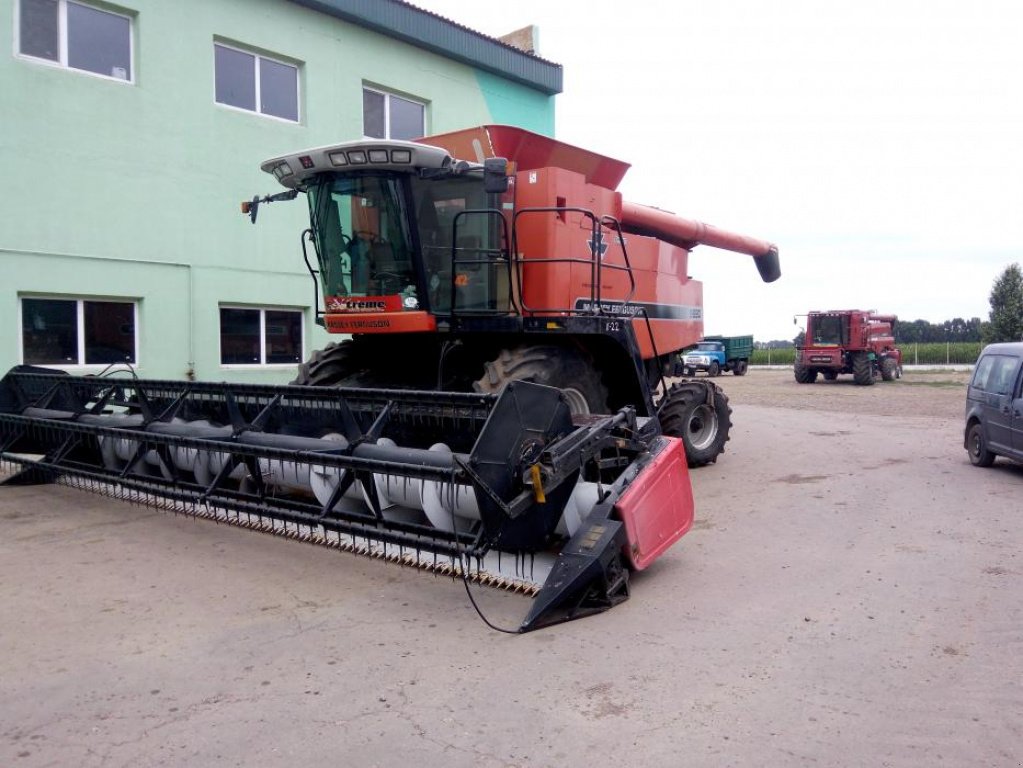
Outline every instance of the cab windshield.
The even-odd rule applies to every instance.
[[[841,345],[846,343],[843,332],[844,328],[843,317],[834,315],[823,315],[812,318],[812,344],[835,345]]]
[[[308,190],[309,202],[325,300],[329,308],[333,300],[347,296],[388,296],[401,295],[403,308],[418,308],[412,245],[403,207],[401,176],[365,174],[366,175],[325,177]]]

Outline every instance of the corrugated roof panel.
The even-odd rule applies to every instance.
[[[559,93],[563,90],[561,65],[543,59],[421,8],[400,0],[289,0],[295,4],[329,15],[450,58],[493,73],[551,95]]]

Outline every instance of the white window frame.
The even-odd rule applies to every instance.
[[[423,117],[422,136],[428,135],[427,128],[427,120],[428,106],[427,102],[418,99],[404,94],[390,91],[384,89],[363,84],[363,92],[367,91],[379,94],[384,96],[384,131],[385,135],[382,140],[389,140],[392,138],[391,133],[391,98],[398,98],[423,107]],[[373,138],[363,134],[363,139],[368,139]],[[363,128],[365,128],[365,115],[363,115]]]
[[[303,116],[302,111],[302,87],[301,66],[300,62],[268,55],[236,44],[232,44],[218,39],[214,39],[213,78],[213,93],[215,105],[222,108],[246,114],[255,114],[261,117],[282,122],[291,125],[301,124]],[[251,110],[217,101],[216,88],[216,57],[215,50],[217,46],[254,57],[255,79],[255,109]],[[261,63],[263,59],[295,69],[296,79],[296,120],[267,113],[261,111],[261,90],[262,76]]]
[[[133,15],[79,0],[58,0],[58,59],[54,60],[30,55],[21,52],[20,30],[21,0],[14,0],[14,55],[18,58],[40,64],[127,85],[134,85],[136,81],[135,42],[135,19]],[[68,47],[67,8],[69,2],[74,4],[127,19],[129,24],[128,42],[129,46],[130,77],[125,79],[88,70],[76,68],[68,65]]]
[[[218,305],[218,361],[221,369],[264,369],[277,370],[294,368],[297,363],[266,363],[266,356],[267,339],[266,334],[266,312],[286,312],[298,314],[300,318],[300,343],[299,358],[300,362],[305,359],[306,339],[306,312],[304,308],[269,306],[256,306],[240,304],[225,304]],[[226,363],[222,362],[223,354],[222,339],[223,329],[220,323],[220,309],[255,311],[259,311],[260,363]]]
[[[88,297],[61,295],[27,294],[18,294],[18,339],[19,349],[18,358],[20,364],[26,364],[24,344],[23,300],[58,301],[74,301],[76,305],[76,332],[77,362],[45,363],[29,363],[35,366],[62,370],[89,371],[98,371],[114,366],[130,366],[137,369],[140,365],[139,330],[139,299],[116,297]],[[84,306],[85,302],[131,304],[133,311],[133,352],[134,362],[85,363],[85,319]]]

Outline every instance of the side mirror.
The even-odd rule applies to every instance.
[[[507,174],[507,160],[504,158],[488,158],[484,160],[484,191],[489,194],[498,194],[506,192],[508,188],[509,182]]]

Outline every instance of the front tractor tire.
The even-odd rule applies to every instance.
[[[576,349],[552,345],[524,345],[502,350],[495,360],[485,363],[484,376],[474,383],[474,391],[482,393],[499,393],[509,381],[526,381],[558,388],[564,393],[571,411],[574,415],[609,413],[608,392],[596,367]]]
[[[727,397],[721,388],[711,382],[689,381],[673,385],[659,404],[658,414],[663,434],[682,439],[689,467],[698,467],[715,462],[729,439],[732,412]]]
[[[885,357],[881,364],[881,377],[884,382],[892,381],[899,378],[899,367],[897,361],[891,357]]]
[[[862,386],[870,385],[874,384],[874,365],[867,352],[860,352],[855,355],[852,362],[853,375],[855,383]]]
[[[299,365],[297,376],[290,384],[310,386],[336,386],[350,379],[360,373],[361,366],[357,362],[354,342],[350,340],[339,342],[332,342],[322,349],[313,351],[308,360]]]
[[[817,377],[817,369],[809,368],[797,361],[794,366],[794,376],[796,381],[801,384],[810,384],[814,383]]]

